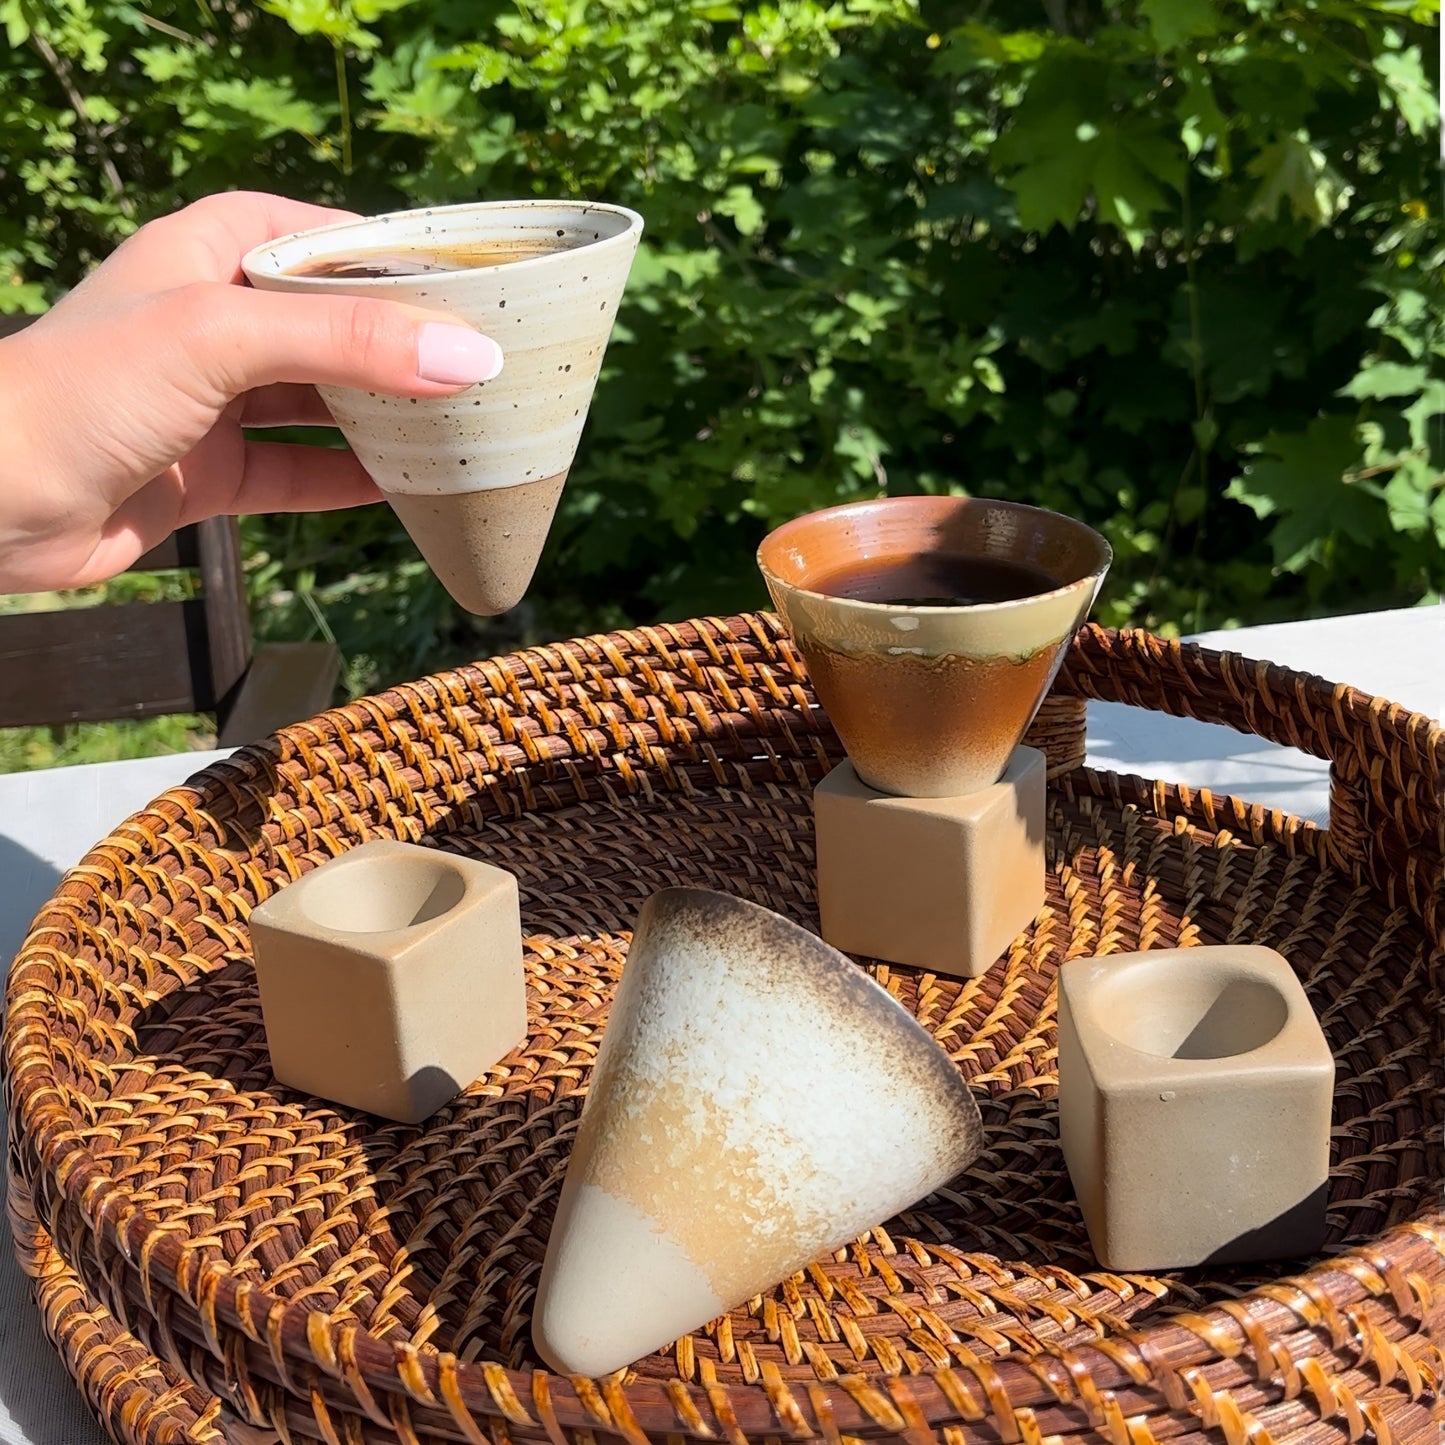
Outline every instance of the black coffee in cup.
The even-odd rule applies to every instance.
[[[478,243],[448,247],[362,251],[312,258],[288,268],[284,274],[301,277],[354,280],[390,277],[412,277],[434,273],[494,267],[578,247],[590,242],[574,237],[529,237],[488,244]]]
[[[1061,585],[1058,579],[1032,564],[1005,558],[936,552],[912,556],[875,558],[851,562],[807,583],[809,590],[856,601],[902,606],[958,606],[992,604],[1017,600],[1052,591]]]

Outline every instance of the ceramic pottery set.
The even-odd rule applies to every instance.
[[[887,991],[821,939],[767,909],[728,895],[678,887],[654,894],[641,911],[576,1135],[533,1313],[534,1341],[542,1357],[562,1372],[602,1375],[660,1348],[844,1244],[955,1178],[983,1147],[979,1110],[963,1078],[935,1041]],[[370,842],[300,878],[252,912],[252,941],[273,1072],[284,1085],[403,1122],[418,1123],[510,1053],[526,1036],[526,1005],[516,880],[503,870],[414,844]]]
[[[979,1110],[960,1071],[921,1025],[853,960],[862,958],[970,980],[984,974],[1034,922],[1045,902],[1046,757],[1021,743],[1109,569],[1109,545],[1082,523],[1028,506],[967,497],[905,497],[864,502],[799,517],[765,538],[758,565],[848,756],[814,790],[819,937],[760,906],[717,893],[677,887],[652,896],[639,915],[578,1125],[533,1310],[534,1344],[554,1369],[594,1377],[621,1368],[764,1291],[956,1178],[984,1147]],[[1289,964],[1267,949],[1230,946],[1069,960],[1059,974],[1059,1112],[1062,1146],[1099,1263],[1115,1271],[1306,1253],[1322,1242],[1333,1060]],[[474,612],[501,612],[524,594],[572,462],[642,225],[631,211],[585,203],[528,202],[458,207],[353,222],[271,243],[245,260],[255,286],[383,295],[457,314],[501,342],[504,371],[456,397],[417,401],[324,388],[336,420],[449,590]],[[250,927],[273,1072],[282,1084],[405,1123],[421,1122],[525,1041],[527,1012],[517,880],[504,870],[411,844],[370,842],[306,875],[253,911]]]

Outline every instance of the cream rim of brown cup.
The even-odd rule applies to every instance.
[[[1112,565],[1112,547],[1101,534],[1081,521],[1064,514],[1026,504],[988,497],[919,495],[873,498],[809,512],[780,525],[766,536],[757,549],[756,562],[765,579],[790,591],[835,606],[864,609],[872,613],[899,612],[945,615],[1020,608],[1050,598],[1060,597],[1091,581],[1099,583]],[[820,591],[790,580],[768,565],[764,555],[787,543],[789,533],[818,525],[827,525],[867,511],[903,509],[920,510],[920,503],[934,504],[928,507],[942,515],[974,508],[985,508],[1048,518],[1078,532],[1082,538],[1092,538],[1100,554],[1096,565],[1090,570],[1051,589],[1004,601],[944,604],[899,604],[844,597]],[[1024,561],[1019,554],[1005,552],[983,554],[995,560]],[[858,561],[869,560],[860,554]]]

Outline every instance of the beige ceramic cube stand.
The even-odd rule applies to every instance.
[[[362,845],[303,876],[252,911],[250,932],[273,1073],[278,1081],[304,1092],[405,1123],[419,1123],[519,1044],[527,1032],[517,883],[513,875],[488,864],[411,844],[380,840]]]
[[[1334,1070],[1332,1055],[1302,986],[1282,956],[1262,946],[1215,946],[1071,960],[1059,972],[1059,1098],[1062,1147],[1098,1261],[1109,1270],[1137,1271],[1306,1255],[1323,1245]]]
[[[838,949],[955,977],[982,975],[1033,920],[1044,903],[1045,756],[1034,748],[1018,747],[1000,782],[957,797],[907,798],[880,793],[864,784],[847,760],[835,767],[814,790],[818,897],[822,937]]]

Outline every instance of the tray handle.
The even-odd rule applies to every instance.
[[[1056,688],[1057,693],[1120,703],[1227,726],[1331,761],[1328,845],[1333,863],[1385,892],[1392,902],[1404,899],[1434,928],[1445,919],[1445,730],[1431,719],[1348,686],[1244,656],[1164,639],[1140,630],[1115,630],[1089,625],[1078,633]]]

